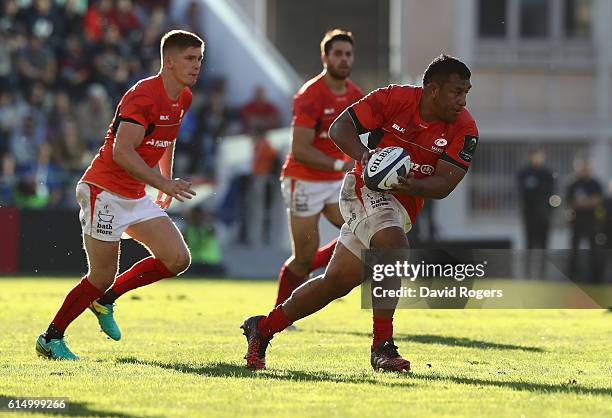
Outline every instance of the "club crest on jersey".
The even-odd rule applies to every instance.
[[[392,126],[392,128],[400,132],[401,133],[405,133],[405,128],[399,126],[398,124],[394,123]]]
[[[172,141],[166,140],[162,140],[150,139],[145,142],[145,145],[149,145],[160,148],[164,148],[169,147],[172,143]]]
[[[443,147],[443,146],[447,145],[447,140],[443,138],[439,138],[434,141],[434,144],[439,147]]]

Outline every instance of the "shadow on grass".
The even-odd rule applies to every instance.
[[[450,382],[460,384],[466,384],[481,387],[496,387],[524,391],[546,393],[567,393],[583,395],[589,395],[612,396],[612,388],[588,388],[580,386],[575,383],[559,384],[549,384],[520,381],[501,381],[464,377],[445,376],[436,374],[413,373],[409,376],[413,379],[431,382],[431,381]]]
[[[117,358],[117,363],[126,364],[142,365],[177,371],[183,373],[213,377],[234,378],[271,379],[294,381],[347,383],[354,384],[364,383],[390,387],[410,388],[415,386],[413,380],[419,380],[429,382],[449,382],[480,387],[494,387],[547,394],[552,393],[566,393],[586,395],[612,396],[612,388],[585,388],[574,383],[562,384],[549,384],[520,381],[508,381],[488,380],[475,378],[447,376],[434,373],[405,373],[405,380],[387,381],[378,380],[371,377],[373,372],[365,372],[361,375],[344,377],[340,375],[323,372],[309,372],[283,369],[260,371],[251,371],[240,365],[220,362],[201,365],[195,365],[176,362],[168,362],[141,360],[134,357]]]
[[[406,334],[396,333],[393,337],[396,342],[401,341],[412,342],[424,344],[437,344],[455,347],[461,347],[483,349],[516,350],[535,352],[545,352],[545,350],[539,347],[524,346],[491,342],[464,338],[425,334]],[[371,339],[372,337],[371,333],[355,332],[323,331],[322,333],[328,334],[350,335],[364,337]]]
[[[58,409],[13,409],[9,410],[5,408],[5,404],[1,406],[5,409],[0,408],[0,412],[17,412],[17,411],[47,415],[64,416],[95,416],[121,418],[134,418],[141,415],[133,415],[104,410],[100,410],[90,407],[86,402],[76,402],[68,400],[66,403],[68,408],[62,410]],[[5,399],[22,399],[24,398],[0,395],[0,398]]]
[[[370,372],[365,372],[355,375],[350,375],[332,374],[322,371],[312,372],[282,369],[269,369],[262,371],[255,371],[247,369],[242,365],[220,362],[200,365],[175,362],[167,362],[143,360],[132,357],[121,357],[116,360],[117,363],[126,364],[142,365],[177,371],[182,373],[202,375],[212,377],[236,378],[269,379],[308,382],[358,383],[373,384],[391,386],[395,386],[408,387],[414,385],[408,381],[394,382],[384,382],[373,378]]]

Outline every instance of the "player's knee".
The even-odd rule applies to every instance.
[[[308,272],[313,261],[314,257],[316,253],[316,248],[313,249],[315,250],[299,251],[295,254],[292,267],[296,267],[296,270],[304,271]]]
[[[308,272],[310,266],[313,260],[295,258],[294,262],[291,269],[297,272]]]
[[[111,287],[115,279],[116,273],[116,268],[96,268],[94,269],[90,268],[88,275],[88,281],[101,291],[105,291],[107,289]]]
[[[166,264],[168,269],[177,275],[182,273],[187,270],[191,263],[191,256],[189,250],[186,248],[176,252],[170,261]]]

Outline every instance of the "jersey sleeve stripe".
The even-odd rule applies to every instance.
[[[363,127],[356,114],[352,106],[347,108],[349,114],[355,125],[358,134],[362,134],[368,132],[368,130]]]
[[[445,153],[440,156],[440,160],[446,161],[466,171],[468,170],[469,166],[462,163],[450,157],[448,154]]]
[[[118,117],[118,122],[127,122],[137,124],[142,126],[144,125],[140,122],[132,118],[124,117]]]

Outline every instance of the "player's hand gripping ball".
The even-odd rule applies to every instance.
[[[407,177],[410,169],[411,161],[407,151],[400,147],[385,147],[372,154],[363,172],[363,179],[365,184],[369,189],[377,191],[386,191],[392,188],[393,185],[398,183],[398,176]]]

